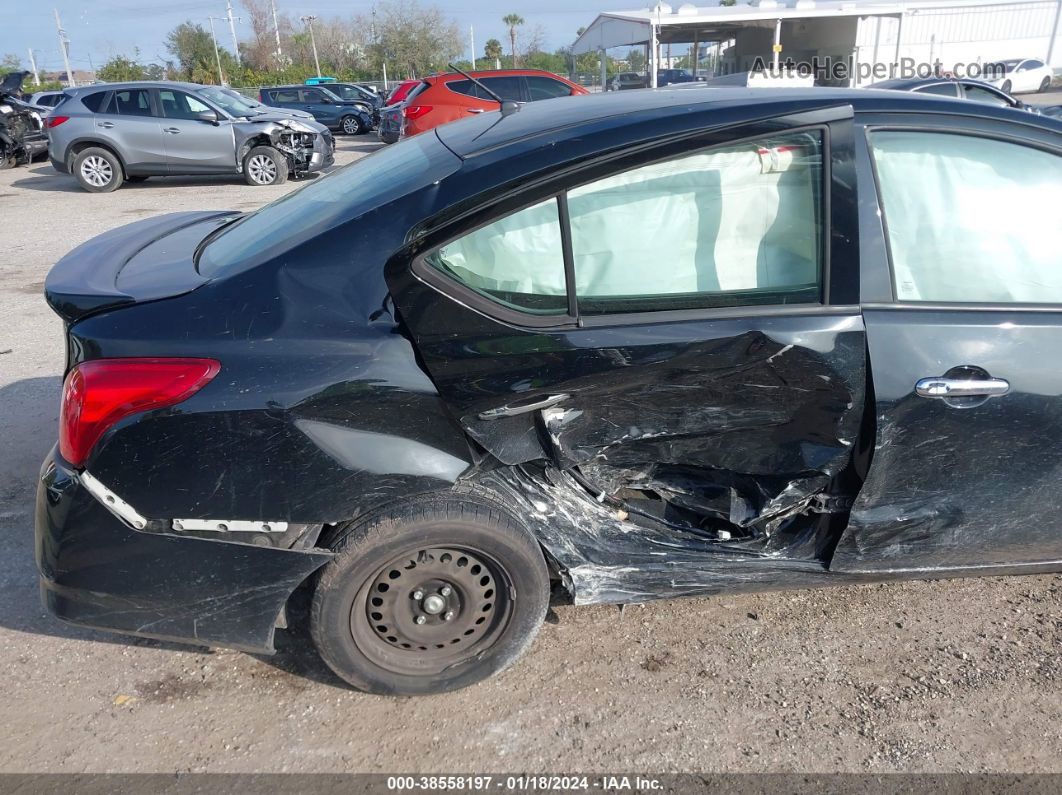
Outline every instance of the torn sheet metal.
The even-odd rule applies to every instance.
[[[733,590],[796,587],[827,583],[828,577],[823,563],[813,557],[817,548],[809,539],[827,534],[830,517],[824,515],[802,516],[801,523],[778,533],[774,539],[759,539],[754,543],[721,541],[714,532],[670,526],[650,526],[632,521],[624,512],[596,500],[567,473],[551,468],[527,465],[478,473],[471,481],[500,499],[533,531],[555,562],[575,604],[636,602]]]

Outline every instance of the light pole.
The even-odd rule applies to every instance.
[[[226,17],[228,21],[233,42],[234,50],[234,55],[236,60],[237,66],[241,66],[242,64],[234,25],[235,21],[242,21],[242,18],[233,16],[233,10],[231,4],[231,0],[227,0],[227,12]]]
[[[317,15],[306,15],[299,18],[308,27],[311,38],[311,43],[314,57],[316,72],[316,76],[321,77],[321,73],[315,41],[313,26],[313,22],[317,19]]]
[[[215,51],[217,65],[219,78],[219,84],[224,85],[225,82],[220,59],[219,49],[213,24],[215,17],[209,16],[208,18]]]

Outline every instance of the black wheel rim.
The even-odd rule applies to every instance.
[[[512,584],[503,567],[485,553],[465,547],[422,547],[410,549],[376,571],[360,589],[351,610],[350,630],[355,643],[370,660],[393,673],[419,675],[437,673],[475,657],[494,644],[508,625],[512,610]]]

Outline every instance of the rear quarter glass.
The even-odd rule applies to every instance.
[[[220,232],[202,248],[197,261],[198,272],[209,277],[226,275],[248,269],[274,258],[327,231],[444,178],[457,170],[462,162],[433,136],[421,136],[377,151],[283,196],[255,212],[243,216]]]

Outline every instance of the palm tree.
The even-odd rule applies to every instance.
[[[503,17],[503,23],[508,26],[511,43],[512,67],[516,69],[516,50],[517,26],[524,24],[525,20],[519,15],[515,13],[511,13]]]
[[[498,68],[499,60],[503,53],[502,45],[496,38],[487,39],[484,49],[484,56],[495,66],[492,68]]]

